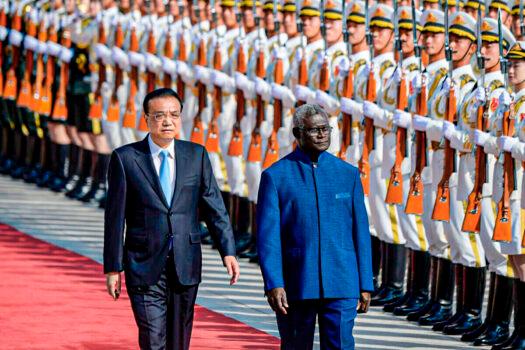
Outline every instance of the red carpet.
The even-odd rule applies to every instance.
[[[0,255],[2,260],[0,264],[0,349],[133,349],[138,349],[137,340],[137,331],[128,298],[124,290],[119,300],[115,302],[110,298],[105,289],[105,279],[100,265],[92,260],[72,252],[31,237],[9,226],[0,224]],[[197,306],[191,349],[278,349],[278,342],[276,338],[216,312]]]

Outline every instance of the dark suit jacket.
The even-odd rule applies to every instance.
[[[175,140],[176,181],[173,197],[171,203],[167,203],[163,194],[158,176],[155,170],[146,136],[144,140],[118,148],[112,153],[108,174],[108,193],[105,213],[104,242],[104,272],[126,271],[126,283],[130,286],[146,286],[156,284],[164,267],[169,251],[169,242],[173,237],[173,252],[176,272],[181,285],[193,285],[201,281],[201,253],[198,209],[204,218],[222,256],[235,255],[235,245],[231,227],[221,194],[213,174],[208,155],[204,147],[190,142]]]

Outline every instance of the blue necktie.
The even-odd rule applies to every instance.
[[[168,205],[171,204],[171,197],[172,193],[171,189],[170,170],[169,166],[168,161],[169,154],[167,150],[161,150],[160,154],[161,162],[159,174],[160,181],[162,189]]]

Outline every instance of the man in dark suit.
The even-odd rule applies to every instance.
[[[180,133],[182,104],[178,95],[171,89],[163,88],[149,93],[144,100],[143,107],[150,133],[144,140],[115,149],[111,157],[108,176],[108,195],[105,215],[104,266],[109,294],[117,300],[121,286],[121,271],[125,271],[126,283],[133,311],[139,330],[140,349],[188,349],[191,335],[194,305],[201,276],[201,251],[198,213],[203,216],[218,248],[231,279],[230,284],[235,284],[239,276],[239,266],[235,256],[235,245],[230,222],[205,149],[200,145],[174,139]]]
[[[366,313],[370,300],[370,292],[373,291],[370,236],[362,186],[358,169],[326,152],[330,144],[330,127],[327,114],[320,106],[305,104],[294,112],[293,129],[298,148],[263,172],[259,192],[257,212],[258,235],[257,240],[260,263],[269,304],[277,314],[277,321],[281,339],[281,350],[312,349],[316,319],[319,318],[321,349],[354,349],[352,333],[356,309]]]

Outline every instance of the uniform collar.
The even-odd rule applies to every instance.
[[[498,80],[498,81],[502,82],[504,81],[504,77],[501,71],[500,72],[499,70],[494,72],[488,73],[485,76],[485,85],[488,86],[494,81]]]
[[[370,58],[370,54],[369,50],[365,50],[361,51],[351,55],[351,59],[355,62],[360,61],[358,60],[364,59],[368,62]]]
[[[446,59],[442,59],[431,63],[426,67],[426,71],[430,74],[432,74],[442,68],[447,68],[447,63]]]
[[[469,64],[466,65],[455,69],[454,68],[452,75],[454,79],[458,79],[462,76],[465,75],[469,75],[472,77],[474,77],[474,73],[471,65]]]

